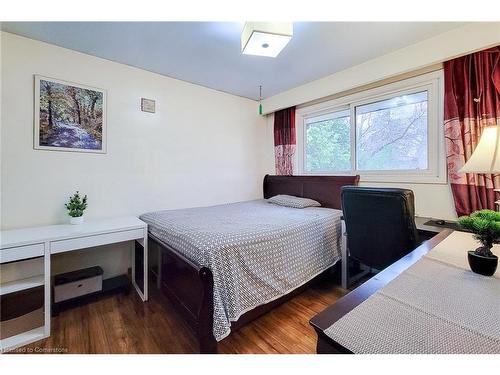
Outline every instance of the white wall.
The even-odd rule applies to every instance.
[[[125,215],[135,215],[154,210],[207,205],[258,198],[262,196],[262,177],[271,170],[266,155],[266,123],[264,118],[258,115],[256,102],[120,64],[7,33],[1,32],[1,90],[1,229],[67,222],[64,205],[68,196],[76,190],[89,195],[89,205],[86,215],[87,219]],[[33,150],[33,102],[34,74],[41,75],[107,89],[107,154],[96,154]],[[140,97],[156,99],[156,114],[140,112]]]
[[[263,100],[263,108],[265,115],[277,110],[309,102],[365,85],[424,68],[463,55],[500,44],[500,22],[475,22],[451,30],[422,41],[333,74],[291,89]]]

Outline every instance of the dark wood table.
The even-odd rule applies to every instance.
[[[312,318],[309,322],[314,328],[318,336],[317,345],[317,354],[351,353],[351,351],[339,344],[324,333],[326,329],[391,281],[416,262],[423,256],[452,233],[453,231],[449,229],[443,229],[436,235],[423,243],[413,251],[376,275],[323,311]]]

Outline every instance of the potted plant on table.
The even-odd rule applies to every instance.
[[[83,215],[84,211],[87,207],[87,194],[82,198],[78,191],[71,197],[70,196],[69,202],[64,205],[68,210],[68,214],[70,217],[70,224],[81,224],[84,220]]]
[[[482,245],[475,250],[468,252],[468,259],[470,267],[473,272],[487,276],[491,276],[495,273],[498,263],[498,257],[491,252],[494,243],[500,243],[500,212],[496,212],[491,210],[481,210],[473,213],[469,216],[460,217],[458,221],[461,227],[474,233],[474,238],[478,240]]]

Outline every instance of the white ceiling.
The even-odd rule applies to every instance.
[[[240,53],[240,35],[244,23],[210,22],[2,22],[2,30],[53,44],[96,56],[248,98],[258,99],[258,86],[263,85],[263,96],[268,97],[414,43],[463,25],[465,23],[424,22],[397,23],[381,22],[294,22],[294,37],[277,58],[244,55]]]

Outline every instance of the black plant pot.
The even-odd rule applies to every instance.
[[[473,251],[468,251],[468,260],[471,270],[476,273],[487,276],[492,276],[495,272],[497,268],[498,262],[498,257],[494,255],[491,257],[487,257],[477,254]]]

